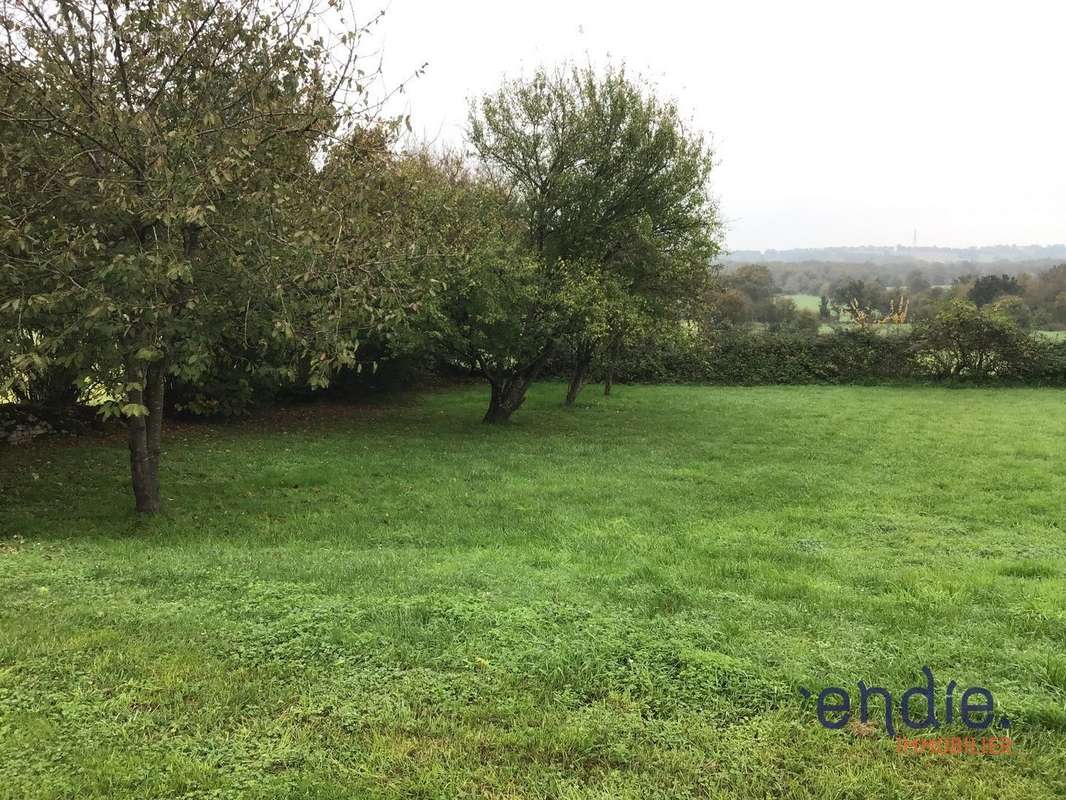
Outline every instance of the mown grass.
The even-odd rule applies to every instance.
[[[1066,392],[1029,389],[621,387],[609,401],[590,392],[571,413],[560,408],[561,385],[540,385],[509,428],[480,425],[484,392],[473,388],[429,394],[386,409],[315,407],[231,426],[186,426],[171,433],[165,455],[166,514],[148,524],[131,519],[121,440],[3,450],[0,575],[0,797],[197,797],[416,798],[420,797],[1051,798],[1066,793],[1066,462]],[[798,690],[876,682],[898,693],[919,682],[924,664],[943,682],[989,687],[1012,724],[1013,756],[901,756],[883,731],[822,729]]]

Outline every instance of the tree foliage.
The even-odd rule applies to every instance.
[[[1022,294],[1023,289],[1015,276],[1004,274],[1000,275],[986,275],[977,278],[967,294],[968,299],[972,301],[979,308],[989,304],[1002,296]]]
[[[239,350],[253,363],[270,351],[274,368],[303,373],[320,385],[338,365],[354,363],[359,331],[390,324],[396,312],[373,259],[339,245],[355,238],[353,216],[320,192],[319,164],[332,146],[370,123],[351,33],[330,44],[315,34],[317,9],[301,3],[272,6],[245,0],[170,0],[118,5],[110,0],[13,0],[3,11],[9,57],[0,76],[0,172],[9,188],[0,204],[0,242],[6,264],[0,282],[0,313],[15,330],[9,359],[15,371],[31,375],[57,365],[74,370],[79,380],[105,399],[104,411],[127,419],[137,509],[152,512],[159,508],[158,474],[164,386],[168,374],[195,381],[224,353]]]
[[[1012,320],[1002,312],[989,308],[980,308],[966,300],[954,299],[947,302],[934,317],[917,326],[916,335],[919,351],[937,377],[969,377],[979,379],[994,375],[1004,376],[1018,365],[1025,362],[1025,351],[1030,342]]]
[[[537,260],[543,293],[533,317],[551,317],[552,327],[539,351],[513,361],[508,373],[535,375],[537,365],[558,348],[568,348],[579,357],[568,400],[573,398],[594,355],[624,337],[624,325],[639,315],[677,315],[683,301],[696,297],[718,250],[719,222],[707,185],[713,159],[702,138],[688,131],[675,106],[659,100],[649,88],[630,79],[623,70],[568,67],[552,72],[540,70],[529,79],[510,81],[471,108],[470,137],[484,169],[513,193],[523,219],[528,246]],[[550,295],[549,305],[571,309],[571,314],[544,314],[543,305]]]
[[[399,147],[400,121],[379,118],[356,47],[364,30],[341,20],[336,2],[320,10],[312,0],[264,4],[248,0],[154,0],[121,4],[108,0],[13,0],[2,9],[7,57],[0,68],[0,173],[9,189],[0,200],[0,391],[28,398],[74,393],[127,426],[134,498],[138,511],[158,512],[164,411],[169,403],[194,412],[240,414],[260,392],[300,386],[323,388],[339,374],[375,367],[377,359],[438,359],[480,371],[492,388],[486,422],[505,422],[521,405],[529,387],[556,354],[573,355],[576,366],[567,400],[572,403],[595,362],[607,370],[623,349],[657,326],[698,319],[722,233],[710,191],[711,151],[672,105],[621,70],[568,67],[506,84],[471,109],[470,136],[476,157]],[[349,32],[330,40],[331,22]]]

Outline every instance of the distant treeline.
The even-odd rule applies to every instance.
[[[726,263],[777,263],[786,264],[808,262],[881,265],[900,264],[911,266],[930,264],[952,264],[956,262],[966,262],[988,266],[1005,263],[1050,261],[1056,263],[1066,260],[1066,244],[1050,245],[1001,245],[961,248],[911,246],[874,246],[807,248],[776,250],[735,250],[724,258]]]
[[[837,261],[828,259],[804,261],[769,261],[756,259],[740,262],[734,260],[735,254],[726,261],[725,270],[727,274],[745,265],[756,265],[769,269],[774,278],[774,284],[781,294],[829,294],[833,285],[854,279],[876,282],[887,288],[906,287],[910,275],[921,274],[926,282],[933,286],[949,286],[959,277],[994,274],[1020,275],[1043,272],[1066,261],[1066,255],[1055,258],[1043,258],[1024,260],[930,262],[910,260],[888,263],[869,261]]]

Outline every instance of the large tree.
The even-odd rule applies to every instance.
[[[1020,295],[1024,293],[1024,288],[1015,276],[1005,274],[997,275],[993,274],[978,277],[967,293],[967,298],[980,308],[991,303],[1001,297],[1006,296]]]
[[[659,100],[649,88],[629,78],[623,69],[563,68],[555,71],[539,70],[529,79],[510,81],[471,108],[470,136],[483,167],[511,188],[522,209],[527,242],[547,278],[547,290],[572,313],[551,319],[555,328],[543,337],[543,346],[511,362],[507,375],[536,375],[537,365],[564,347],[576,364],[567,401],[575,399],[594,357],[620,340],[625,323],[637,314],[675,315],[682,300],[695,297],[718,249],[719,220],[706,186],[713,159],[702,138],[688,131],[674,105]]]
[[[321,227],[331,210],[315,200],[325,147],[366,122],[363,89],[353,47],[357,30],[330,44],[318,36],[317,10],[301,1],[274,6],[250,0],[54,0],[11,0],[2,11],[7,38],[0,80],[0,170],[7,189],[0,201],[0,245],[4,262],[0,288],[2,322],[21,331],[12,361],[23,374],[58,364],[72,367],[105,403],[104,410],[126,420],[136,510],[151,513],[160,508],[159,470],[166,375],[193,377],[210,362],[222,340],[241,340],[252,350],[278,346],[300,357],[310,380],[324,382],[335,365],[353,362],[357,330],[377,324],[373,268],[330,244]]]

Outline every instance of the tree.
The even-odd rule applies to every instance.
[[[1021,295],[1024,291],[1016,277],[1005,274],[1000,275],[989,275],[978,277],[967,293],[967,297],[979,308],[992,302],[1004,295]]]
[[[628,329],[638,324],[645,311],[639,297],[630,293],[621,278],[607,269],[597,269],[595,264],[580,264],[579,268],[571,271],[569,288],[560,296],[567,314],[560,346],[564,359],[573,365],[564,404],[571,407],[589,378],[594,360],[616,346]]]
[[[866,281],[859,279],[847,279],[834,284],[830,292],[830,298],[838,309],[849,311],[855,307],[860,308],[867,316],[872,316],[877,312],[887,311],[888,301],[888,295],[882,285],[874,281]]]
[[[628,78],[623,69],[608,68],[601,75],[591,68],[568,68],[551,73],[541,69],[530,79],[509,82],[471,109],[470,137],[484,167],[510,188],[522,210],[528,245],[549,280],[544,287],[568,313],[557,319],[558,327],[545,339],[545,352],[568,348],[576,364],[566,399],[571,404],[584,383],[593,359],[623,337],[622,323],[639,312],[656,315],[675,313],[683,299],[693,297],[718,251],[718,220],[706,186],[712,159],[701,138],[687,132],[674,105],[661,102],[650,91]],[[537,352],[530,363],[515,360],[509,371],[525,372],[544,355]]]
[[[1028,339],[1018,328],[1010,318],[992,309],[983,309],[970,302],[959,299],[951,299],[930,319],[917,325],[915,337],[920,356],[928,361],[935,373],[942,377],[971,377],[979,379],[995,374],[1008,374],[1024,362],[1027,353]]]
[[[1022,332],[1028,332],[1032,326],[1032,311],[1022,298],[1014,295],[1008,295],[1002,297],[991,304],[991,310],[996,314],[1011,320]]]
[[[741,327],[751,322],[753,318],[753,306],[750,297],[739,289],[717,285],[708,288],[704,295],[700,318],[701,326],[707,331],[725,327]]]
[[[1044,320],[1049,324],[1057,326],[1066,325],[1066,263],[1052,267],[1038,275],[1026,285],[1025,301]]]
[[[794,321],[798,311],[796,304],[791,298],[772,298],[755,306],[755,318],[766,325],[767,329],[776,333]]]
[[[623,353],[643,338],[647,338],[654,328],[672,325],[670,321],[658,320],[643,311],[636,303],[630,302],[618,306],[609,321],[607,342],[598,357],[602,363],[604,382],[603,393],[605,397],[610,396],[613,388],[616,368]]]
[[[769,302],[777,291],[770,269],[763,265],[743,265],[724,277],[724,283],[728,286],[744,293],[752,303]]]
[[[523,209],[506,186],[472,168],[461,155],[423,148],[400,157],[390,175],[390,195],[397,199],[397,224],[406,237],[402,249],[409,264],[408,277],[418,287],[431,287],[422,293],[416,307],[408,310],[416,322],[405,327],[407,341],[400,341],[399,348],[428,353],[482,374],[491,386],[491,401],[484,420],[491,423],[505,422],[523,403],[529,386],[548,361],[566,317],[572,312],[562,300],[571,285],[567,265],[558,261],[550,267],[535,257],[527,239]]]
[[[9,188],[0,202],[0,241],[6,266],[0,279],[0,316],[23,334],[13,362],[29,374],[60,364],[108,398],[103,413],[122,417],[127,425],[133,490],[137,511],[154,512],[160,509],[159,473],[165,384],[169,373],[193,378],[211,362],[221,340],[242,340],[252,351],[277,345],[301,358],[308,379],[322,384],[336,365],[353,362],[357,329],[379,325],[385,315],[376,313],[374,270],[329,247],[314,221],[328,215],[316,200],[319,162],[326,146],[359,122],[366,109],[345,99],[362,97],[354,64],[355,33],[341,37],[339,54],[313,33],[317,22],[315,8],[299,3],[271,7],[248,0],[169,0],[132,4],[85,0],[14,0],[3,9],[9,59],[0,72],[0,170]]]
[[[927,290],[932,286],[924,271],[920,269],[914,269],[906,276],[906,287],[912,295],[918,294]]]

